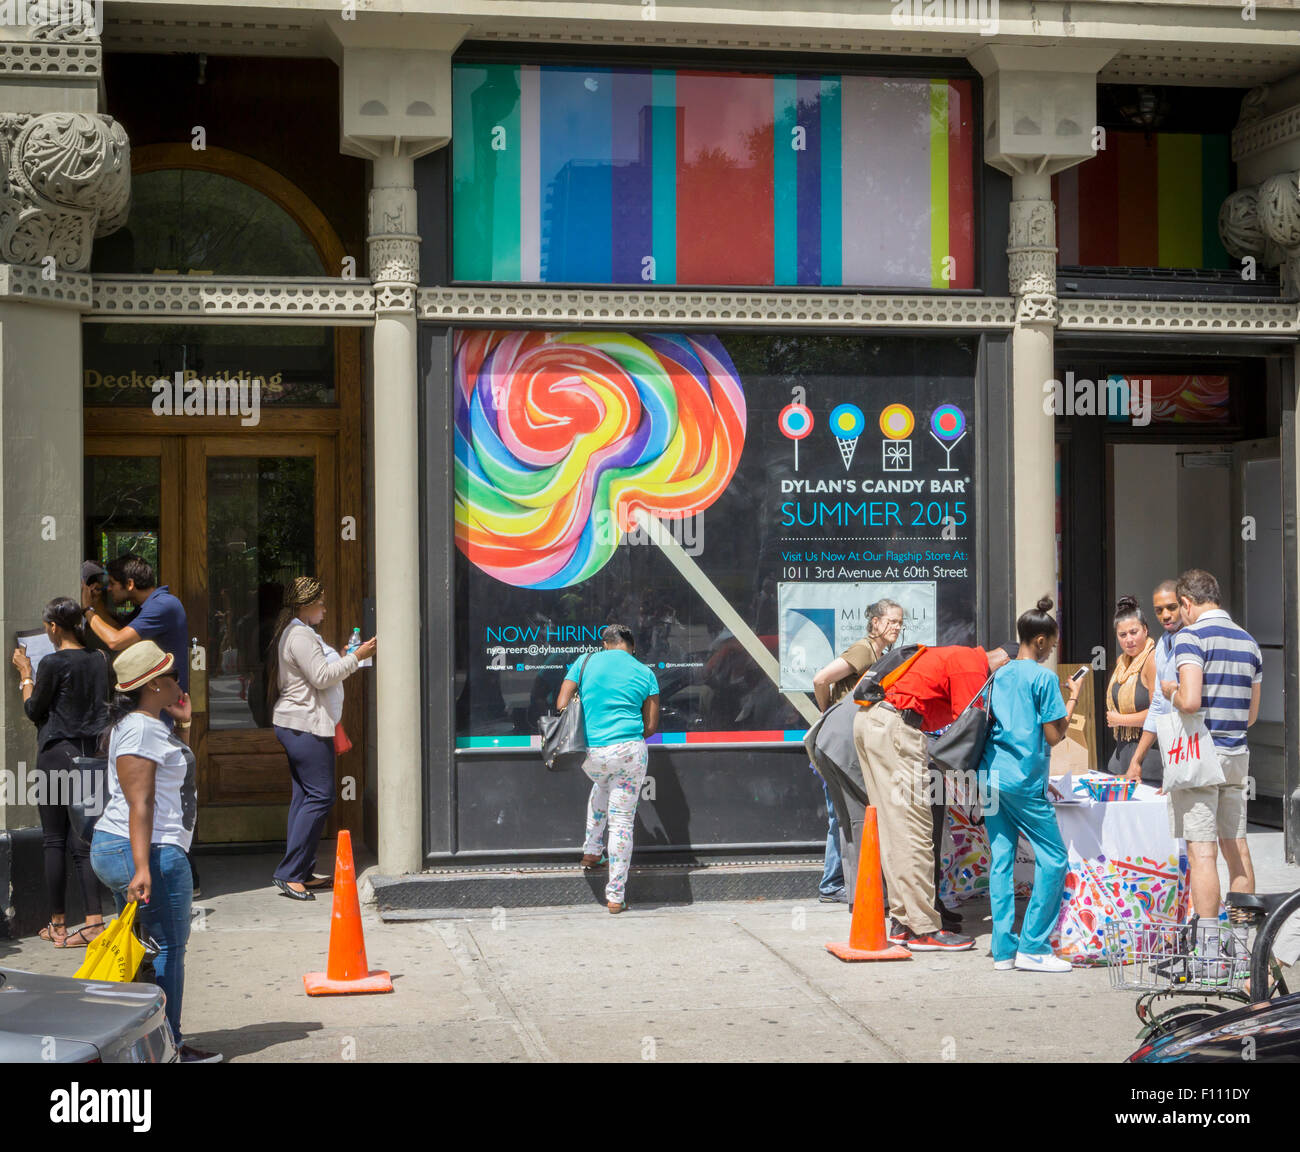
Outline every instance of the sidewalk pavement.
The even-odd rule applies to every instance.
[[[184,1023],[187,1040],[237,1061],[939,1061],[1119,1061],[1138,1047],[1134,994],[1110,990],[1106,969],[1082,969],[1056,976],[993,972],[986,901],[963,905],[966,929],[978,938],[973,954],[917,954],[910,962],[846,965],[823,950],[825,941],[847,939],[849,919],[845,906],[791,901],[639,906],[613,917],[598,903],[580,907],[454,913],[449,919],[384,923],[362,906],[369,965],[392,972],[395,991],[390,995],[307,998],[300,977],[325,965],[331,905],[328,893],[312,903],[288,901],[269,885],[274,855],[200,856],[203,883],[187,957]],[[0,966],[71,975],[83,954],[33,939],[0,944]],[[1251,833],[1260,891],[1300,887],[1300,868],[1283,864],[1280,832]]]

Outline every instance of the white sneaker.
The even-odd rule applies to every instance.
[[[999,960],[994,962],[994,967],[995,971],[1013,971],[1016,965],[1015,959],[1007,959],[1005,960]]]
[[[1072,971],[1072,966],[1070,962],[1052,954],[1032,955],[1017,953],[1014,962],[1014,968],[1023,971],[1043,973],[1062,973]]]

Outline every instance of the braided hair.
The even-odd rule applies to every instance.
[[[268,715],[272,713],[279,694],[278,676],[280,643],[282,636],[299,609],[313,603],[320,598],[324,590],[322,582],[312,576],[297,576],[289,585],[284,594],[281,608],[277,616],[266,656],[266,691]]]

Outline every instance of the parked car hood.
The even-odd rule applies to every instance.
[[[98,982],[0,968],[0,1033],[88,1042],[99,1047],[126,1031],[144,1026],[164,1001],[164,995],[159,987],[149,984]]]
[[[1249,1040],[1250,1059],[1261,1062],[1300,1062],[1300,993],[1266,1001],[1261,1001],[1190,1024],[1148,1043],[1128,1057],[1129,1062],[1155,1063],[1172,1062],[1241,1062]]]

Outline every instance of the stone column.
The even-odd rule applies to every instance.
[[[423,787],[421,629],[419,402],[416,301],[419,278],[417,202],[414,184],[415,158],[448,145],[451,132],[451,56],[468,28],[429,23],[416,26],[404,17],[375,13],[363,21],[327,20],[339,50],[341,150],[372,161],[368,246],[369,272],[375,288],[376,318],[373,340],[374,593],[377,623],[376,695],[378,856],[380,872],[391,875],[420,871],[423,864]]]
[[[1018,616],[1046,593],[1056,600],[1055,491],[1055,411],[1045,400],[1044,385],[1054,377],[1054,328],[1057,323],[1055,221],[1049,176],[1030,173],[1013,174],[1008,247],[1010,289],[1017,303],[1012,339],[1013,402],[1015,600],[1014,613]]]
[[[370,206],[369,264],[376,291],[376,318],[373,341],[373,373],[375,596],[379,649],[376,664],[376,705],[378,748],[378,849],[380,870],[389,875],[419,871],[422,865],[422,835],[420,643],[420,486],[417,328],[414,303],[418,274],[418,238],[415,234],[414,160],[407,155],[375,158]]]
[[[34,766],[35,728],[26,718],[8,657],[14,632],[40,626],[43,604],[55,595],[79,596],[79,571],[84,546],[80,314],[91,306],[91,279],[87,273],[94,239],[117,229],[126,220],[130,197],[129,142],[121,126],[99,112],[100,50],[88,5],[84,17],[55,26],[0,27],[0,625],[6,664],[0,700],[0,763],[6,774],[0,796],[0,829],[32,828],[38,823],[35,808],[22,803],[20,765]],[[24,930],[39,909],[23,902],[35,889],[16,880],[12,901]],[[0,876],[1,907],[11,903],[7,876]]]
[[[1054,330],[1057,323],[1055,223],[1050,177],[1095,155],[1096,76],[1114,50],[1083,45],[1035,46],[997,43],[977,48],[968,58],[984,79],[984,153],[986,162],[1011,176],[1012,186],[1007,252],[1010,290],[1016,302],[1012,347],[1013,473],[1014,619],[1045,594],[1056,595],[1054,408],[1045,402],[1044,385],[1054,377]]]

